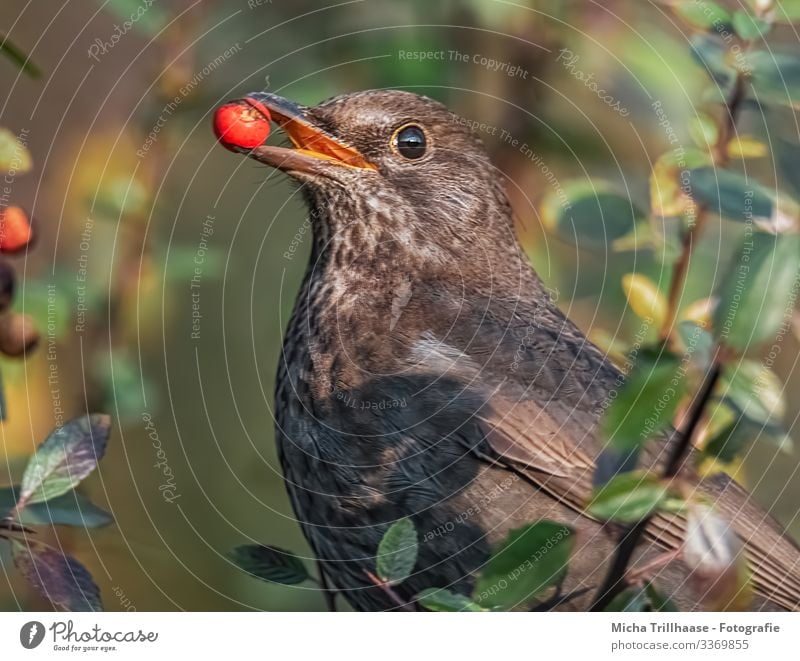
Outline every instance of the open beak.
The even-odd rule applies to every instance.
[[[258,161],[287,172],[319,173],[326,165],[332,164],[352,168],[376,170],[376,166],[371,163],[356,149],[343,143],[316,124],[308,116],[307,109],[277,95],[264,92],[255,92],[248,95],[241,100],[277,123],[289,138],[295,148],[289,148],[267,145],[262,145],[247,151],[248,155]]]

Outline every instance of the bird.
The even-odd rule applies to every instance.
[[[589,610],[616,548],[616,530],[586,513],[596,467],[605,445],[598,423],[620,380],[620,372],[556,304],[519,243],[503,174],[494,166],[480,138],[461,117],[436,100],[407,91],[383,89],[340,95],[314,106],[304,106],[269,92],[254,92],[240,99],[275,121],[292,145],[264,144],[240,152],[287,175],[297,185],[308,208],[313,238],[308,265],[284,338],[275,391],[275,423],[279,457],[292,507],[318,562],[324,584],[359,611],[415,609],[415,595],[434,586],[469,596],[490,553],[512,530],[541,519],[562,522],[575,532],[575,548],[553,610]],[[796,610],[800,602],[800,551],[771,516],[754,504],[746,490],[724,473],[701,480],[688,461],[681,475],[729,521],[744,542],[755,588],[753,610]],[[417,561],[409,578],[388,591],[372,577],[378,546],[389,525],[408,516],[414,523],[419,539]],[[680,549],[687,523],[679,516],[655,515],[634,560],[639,567]],[[659,567],[653,581],[682,610],[704,609],[702,597],[688,585],[689,569],[677,559]],[[662,466],[673,438],[664,433],[646,445],[638,461],[648,470]]]

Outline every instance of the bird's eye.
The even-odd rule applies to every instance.
[[[396,152],[407,159],[413,160],[421,158],[426,153],[427,143],[425,133],[422,128],[416,125],[406,125],[395,132],[392,145]]]

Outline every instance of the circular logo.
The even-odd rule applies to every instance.
[[[20,641],[23,647],[27,649],[34,649],[42,643],[45,635],[45,629],[43,623],[36,621],[30,621],[23,625],[20,631]]]

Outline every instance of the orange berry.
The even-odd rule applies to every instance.
[[[25,211],[18,207],[9,207],[0,213],[0,252],[7,253],[14,253],[22,250],[32,241],[32,230],[30,222]]]

